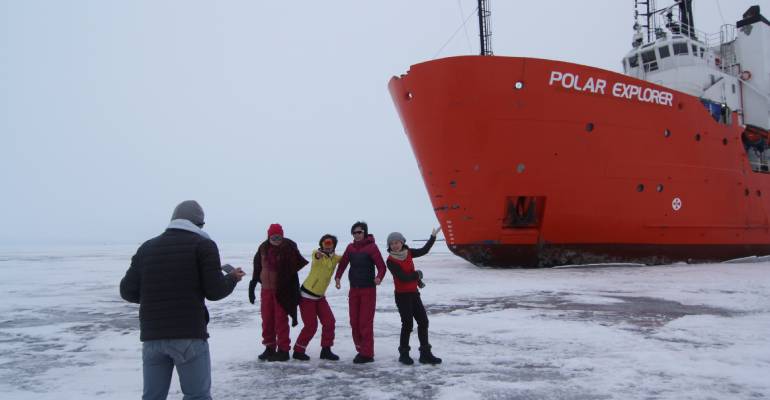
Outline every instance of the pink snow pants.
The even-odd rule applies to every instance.
[[[290,349],[289,326],[289,320],[286,312],[277,300],[275,291],[268,289],[261,289],[260,297],[261,301],[260,305],[262,321],[262,342],[265,346],[274,348],[277,346],[278,350],[288,352]]]
[[[349,292],[349,312],[354,344],[357,352],[363,356],[370,357],[374,357],[374,348],[373,325],[376,302],[376,287],[368,287],[366,288],[351,288]]]
[[[294,351],[304,353],[309,342],[313,337],[317,330],[319,319],[322,326],[321,343],[321,347],[329,347],[333,346],[335,327],[335,318],[329,305],[325,297],[316,300],[302,297],[299,305],[301,316],[303,323],[303,327],[295,343]]]

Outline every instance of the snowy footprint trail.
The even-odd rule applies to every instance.
[[[421,293],[430,317],[430,332],[434,353],[445,360],[441,366],[403,366],[396,362],[400,322],[393,298],[393,283],[389,275],[378,291],[375,325],[375,364],[355,365],[347,313],[347,283],[338,291],[330,287],[328,298],[337,320],[335,350],[343,359],[337,362],[318,360],[320,331],[308,347],[310,362],[265,363],[255,359],[261,347],[258,307],[248,303],[244,281],[228,299],[209,303],[214,397],[225,399],[294,398],[359,399],[425,398],[430,399],[760,399],[770,397],[770,263],[601,267],[529,270],[479,269],[439,249],[415,262],[424,271],[427,287]],[[136,246],[98,246],[49,248],[0,248],[0,291],[4,299],[0,307],[0,390],[7,399],[93,398],[130,399],[141,397],[141,347],[138,337],[137,307],[119,299],[118,286]],[[249,269],[254,245],[222,245],[223,261]],[[182,398],[175,377],[169,398]],[[417,333],[412,336],[412,356],[417,358]],[[292,329],[292,341],[299,332],[299,326]],[[312,244],[301,248],[306,255]]]

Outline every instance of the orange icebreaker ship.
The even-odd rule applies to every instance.
[[[716,261],[770,253],[770,179],[768,137],[770,126],[770,24],[753,5],[735,25],[724,25],[718,35],[706,35],[693,29],[691,0],[684,0],[656,11],[654,1],[646,2],[646,25],[636,23],[632,49],[623,59],[623,74],[582,65],[541,59],[492,56],[485,28],[488,15],[484,1],[479,1],[482,55],[444,58],[411,66],[407,74],[392,78],[388,86],[451,251],[477,265],[534,267],[573,264],[629,262],[651,264]]]

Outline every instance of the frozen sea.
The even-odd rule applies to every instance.
[[[408,398],[443,399],[764,399],[770,397],[770,262],[655,266],[589,266],[554,269],[480,269],[452,255],[444,248],[436,248],[430,255],[416,260],[428,286],[421,293],[430,317],[430,332],[435,354],[445,360],[441,366],[402,366],[396,361],[400,323],[393,299],[393,283],[389,275],[378,291],[375,325],[375,364],[352,365],[354,353],[347,316],[347,283],[342,290],[329,289],[328,298],[337,318],[335,351],[343,358],[339,362],[318,361],[320,331],[309,346],[310,362],[265,363],[255,358],[261,351],[258,307],[247,302],[248,275],[229,298],[209,304],[214,397],[222,399],[290,398],[295,399],[385,399]],[[110,246],[78,247],[0,247],[0,396],[4,399],[135,399],[141,397],[141,345],[139,341],[137,306],[121,301],[117,287],[137,246]],[[250,272],[254,245],[219,244],[223,260]],[[182,398],[175,376],[169,398]],[[312,244],[302,245],[303,254],[309,254]],[[301,325],[291,331],[292,340],[298,335]]]

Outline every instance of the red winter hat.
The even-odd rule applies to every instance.
[[[282,226],[279,224],[275,223],[270,225],[267,232],[268,236],[279,235],[283,236],[284,234]]]

